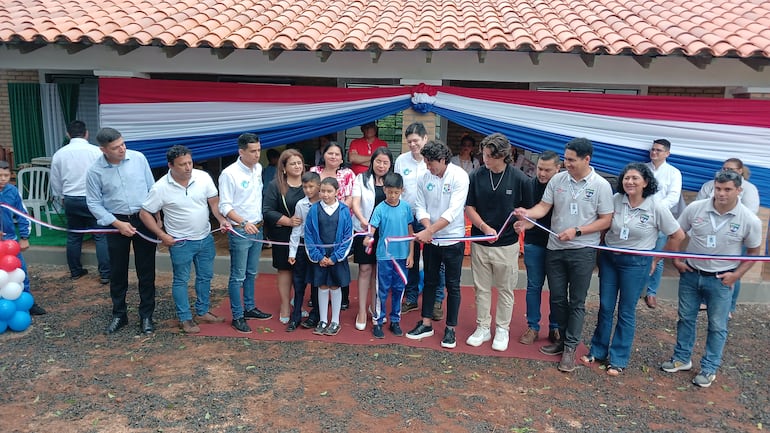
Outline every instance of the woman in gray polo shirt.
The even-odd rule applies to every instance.
[[[627,366],[635,331],[636,306],[653,265],[653,257],[628,253],[601,251],[599,255],[600,303],[596,328],[593,335],[590,352],[581,358],[584,363],[608,362],[607,375],[619,376]],[[677,249],[685,235],[668,208],[654,198],[658,185],[652,172],[644,163],[630,163],[624,168],[619,176],[618,192],[613,196],[614,214],[610,229],[605,235],[605,244],[610,247],[639,250],[654,250],[658,231],[668,234],[668,240],[665,249]],[[618,320],[613,333],[612,324],[616,307]]]

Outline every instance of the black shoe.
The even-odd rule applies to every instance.
[[[348,310],[350,305],[348,300],[348,302],[342,302],[341,305],[341,310],[343,311]]]
[[[101,285],[105,285],[110,283],[110,277],[108,276],[101,276],[100,279],[100,283]]]
[[[33,304],[29,311],[30,315],[38,315],[36,316],[48,314],[47,313],[47,311],[34,302]]]
[[[389,326],[390,331],[396,336],[399,337],[403,336],[403,332],[398,322],[392,322]]]
[[[409,339],[419,340],[423,338],[433,336],[434,332],[431,325],[424,325],[422,321],[420,321],[415,328],[407,333],[406,336]]]
[[[286,329],[286,332],[294,332],[297,328],[298,327],[297,322],[291,321],[288,325]]]
[[[128,324],[128,320],[126,316],[121,316],[117,317],[113,317],[105,332],[106,335],[114,334],[119,330],[124,327]]]
[[[147,335],[154,333],[154,329],[155,330],[153,321],[151,317],[149,317],[141,319],[141,332],[144,334],[149,334]]]
[[[86,269],[81,269],[79,273],[71,274],[70,280],[76,280],[81,278],[83,276],[88,274],[88,270]]]
[[[373,336],[378,339],[383,339],[384,337],[385,336],[381,325],[378,324],[373,326]]]
[[[244,319],[269,320],[268,319],[272,318],[272,314],[263,312],[256,307],[248,311],[244,312]]]
[[[313,329],[317,326],[318,322],[318,320],[314,318],[311,317],[300,323],[303,328],[309,329]]]
[[[251,333],[252,331],[251,329],[246,322],[247,321],[243,318],[238,318],[240,319],[233,319],[231,326],[237,331],[241,333]]]
[[[445,334],[443,338],[441,343],[441,347],[448,348],[456,348],[456,342],[455,329],[447,327],[445,330]]]
[[[558,355],[564,352],[564,341],[557,341],[557,342],[544,346],[539,349],[541,353],[548,355]]]

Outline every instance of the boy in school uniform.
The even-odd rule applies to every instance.
[[[320,176],[314,172],[305,172],[302,177],[302,184],[305,195],[295,206],[294,216],[301,219],[301,224],[292,228],[289,243],[289,263],[293,265],[294,307],[286,331],[291,332],[295,331],[299,325],[305,328],[312,329],[316,327],[319,321],[318,298],[318,288],[311,284],[311,299],[313,307],[306,321],[300,323],[302,316],[302,308],[305,291],[308,281],[312,281],[312,275],[310,271],[309,263],[304,244],[305,221],[312,205],[320,201]]]

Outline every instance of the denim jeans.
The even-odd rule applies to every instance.
[[[171,262],[173,270],[172,295],[176,308],[177,317],[182,321],[187,321],[192,319],[188,295],[188,288],[191,266],[195,265],[195,291],[196,295],[195,308],[197,315],[203,315],[210,311],[210,296],[211,280],[213,276],[213,265],[216,254],[213,237],[210,233],[206,238],[199,240],[184,240],[176,243],[169,248]]]
[[[642,256],[626,254],[619,254],[602,251],[599,255],[600,303],[596,328],[592,337],[590,353],[597,359],[610,359],[611,365],[623,368],[627,368],[635,332],[636,308],[640,296],[645,286],[652,260],[652,256]],[[617,305],[617,323],[613,334],[612,330],[613,318]]]
[[[406,302],[411,303],[417,303],[421,290],[419,286],[420,280],[420,265],[421,249],[419,244],[415,244],[413,254],[413,261],[414,265],[407,272],[407,282],[405,286],[404,295]],[[439,285],[440,289],[436,293],[435,302],[443,302],[445,295],[445,278],[443,264],[439,276],[440,280]],[[414,233],[424,230],[424,226],[415,220],[414,227]]]
[[[101,228],[97,223],[95,218],[90,212],[87,206],[85,197],[65,196],[63,201],[67,224],[67,229],[80,229]],[[71,276],[75,277],[81,274],[83,270],[81,259],[82,241],[85,234],[68,231],[66,242],[66,257]],[[105,234],[91,234],[95,244],[99,275],[103,278],[109,278],[110,274],[110,268],[109,251]]]
[[[664,268],[664,260],[660,259],[657,264],[653,274],[648,276],[647,283],[647,295],[651,296],[655,296],[660,285]],[[658,237],[655,246],[655,250],[662,250],[666,243],[668,238],[663,232],[658,232]]]
[[[524,244],[524,262],[526,269],[527,278],[526,295],[526,314],[528,327],[536,331],[540,331],[541,311],[541,305],[542,291],[546,276],[545,265],[546,247],[533,244]],[[553,312],[549,312],[549,329],[557,329],[558,325],[554,319]]]
[[[460,242],[447,246],[438,246],[431,244],[425,244],[423,253],[424,269],[424,286],[421,310],[421,318],[432,318],[438,290],[440,292],[440,271],[442,263],[445,268],[445,278],[447,294],[446,321],[447,326],[456,326],[461,298],[460,289],[460,281],[464,252],[464,243]]]
[[[721,364],[722,356],[727,337],[727,323],[733,289],[722,284],[722,280],[715,277],[702,276],[695,272],[680,273],[677,333],[676,345],[674,350],[673,359],[685,363],[690,361],[696,336],[696,325],[700,302],[706,303],[708,322],[705,352],[700,364],[703,374],[715,374]]]
[[[258,272],[259,263],[262,247],[262,241],[263,235],[261,231],[254,235],[246,233],[240,226],[233,229],[242,236],[228,232],[230,259],[230,274],[228,287],[232,316],[233,320],[243,318],[244,312],[255,308],[255,282]]]
[[[596,253],[594,248],[588,248],[560,250],[546,250],[546,271],[550,292],[550,305],[553,316],[558,326],[566,347],[575,349],[581,340],[585,316],[585,301],[590,284],[596,259]]]

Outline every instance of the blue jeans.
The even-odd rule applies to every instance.
[[[197,315],[203,315],[210,311],[210,289],[213,276],[213,265],[216,254],[213,237],[210,233],[206,238],[199,240],[187,240],[178,242],[169,248],[170,255],[173,271],[172,295],[176,308],[176,312],[180,321],[187,321],[192,319],[188,295],[188,283],[190,276],[191,265],[195,265],[195,291],[196,295],[195,308]]]
[[[65,196],[63,201],[67,224],[67,229],[78,229],[101,228],[97,223],[95,218],[91,213],[87,206],[85,197],[71,196]],[[81,262],[81,253],[84,234],[68,231],[66,242],[66,254],[68,266],[72,277],[82,274],[83,268]],[[95,244],[99,275],[103,278],[110,278],[110,266],[109,251],[105,234],[91,234]]]
[[[420,265],[421,249],[419,244],[415,244],[413,255],[413,261],[414,265],[407,272],[407,282],[404,290],[406,302],[416,304],[419,296],[422,290],[420,287]],[[440,275],[439,289],[436,293],[435,301],[441,303],[445,297],[445,274],[443,264]],[[415,220],[414,227],[414,233],[424,230],[424,226]]]
[[[263,243],[257,241],[262,240],[263,236],[262,230],[254,235],[246,233],[241,227],[233,229],[242,236],[228,232],[230,259],[230,276],[228,286],[228,292],[230,300],[232,316],[233,320],[243,318],[244,312],[255,308],[254,286],[258,271],[259,262]]]
[[[696,336],[696,325],[700,302],[706,303],[708,322],[705,352],[700,364],[703,374],[715,374],[721,364],[723,351],[727,336],[727,324],[731,298],[733,290],[729,287],[722,284],[722,280],[715,277],[702,276],[695,272],[680,273],[677,333],[676,345],[674,350],[673,359],[685,363],[690,361]]]
[[[432,319],[435,303],[437,299],[437,292],[440,292],[440,270],[444,264],[447,294],[446,325],[452,327],[457,325],[459,309],[461,299],[460,286],[461,273],[464,256],[464,243],[459,242],[448,246],[438,246],[431,244],[425,244],[423,253],[424,267],[424,286],[421,310],[421,317]]]
[[[562,250],[546,250],[546,273],[550,291],[550,305],[553,318],[558,324],[565,346],[572,349],[576,348],[581,340],[585,316],[585,301],[590,284],[596,259],[596,251],[592,248],[586,248]]]
[[[390,260],[377,260],[378,287],[378,294],[380,309],[380,316],[376,318],[379,325],[382,325],[387,312],[387,302],[388,294],[391,294],[391,308],[390,319],[391,323],[399,323],[401,316],[401,302],[403,297],[405,284],[394,266],[399,266],[402,271],[406,271],[406,259],[396,259],[397,265]]]
[[[648,276],[647,283],[647,295],[651,296],[655,296],[660,285],[664,268],[664,260],[660,259],[657,264],[653,274]],[[658,237],[655,246],[655,250],[662,250],[667,241],[668,237],[663,232],[658,232]]]
[[[631,348],[635,333],[636,307],[647,280],[652,260],[652,256],[641,256],[626,254],[619,254],[602,251],[599,255],[600,303],[596,327],[591,342],[591,355],[598,359],[610,359],[611,365],[623,368],[627,367],[631,352]],[[613,317],[617,305],[617,322],[613,336],[612,330]]]
[[[526,299],[526,314],[528,327],[536,331],[540,331],[541,309],[541,299],[542,289],[545,282],[545,265],[546,247],[533,244],[524,244],[524,262],[526,269],[527,276]],[[549,329],[558,329],[552,311],[549,315]]]

